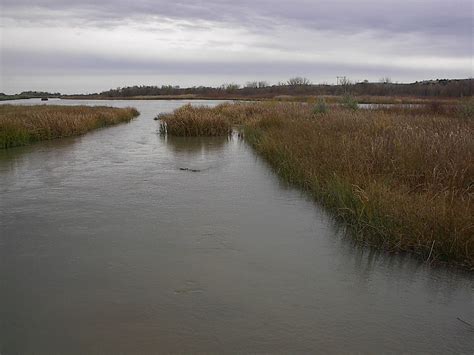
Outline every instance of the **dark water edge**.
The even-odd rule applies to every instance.
[[[329,216],[301,192],[281,182],[263,161],[243,142],[236,138],[167,138],[157,135],[158,123],[152,120],[158,112],[167,112],[185,103],[181,101],[75,101],[49,100],[47,104],[84,104],[137,107],[142,115],[132,122],[74,137],[0,151],[0,354],[205,352],[336,353],[372,352],[447,353],[474,353],[474,330],[457,318],[474,324],[474,276],[466,272],[428,266],[407,255],[389,255],[355,244],[340,231]],[[213,105],[218,102],[192,102]]]

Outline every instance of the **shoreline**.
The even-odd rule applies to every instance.
[[[209,96],[176,95],[148,96],[112,97],[107,97],[96,95],[87,96],[77,95],[66,95],[58,98],[65,100],[101,100],[105,101],[110,100],[116,101],[127,100],[155,100],[159,101],[170,100],[217,101],[233,101],[266,102],[270,101],[291,102],[303,102],[314,103],[319,100],[323,100],[330,104],[343,102],[345,96],[340,95],[302,96],[278,95],[280,96],[266,97],[222,96],[217,97]],[[401,96],[399,97],[383,96],[365,96],[351,96],[360,104],[398,104],[402,105],[439,103],[440,104],[457,104],[469,99],[469,97],[463,98],[438,97],[434,98]]]

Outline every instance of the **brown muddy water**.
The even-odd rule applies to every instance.
[[[142,115],[131,123],[99,130],[82,136],[0,151],[0,354],[192,353],[196,352],[257,353],[352,353],[357,352],[474,353],[474,328],[456,318],[474,324],[474,275],[460,271],[429,267],[408,256],[393,256],[355,245],[337,227],[326,213],[297,190],[282,183],[262,160],[242,141],[236,138],[165,138],[158,135],[155,115],[179,107],[184,101],[50,101],[46,104],[135,106]],[[213,101],[192,102],[196,104],[216,105]],[[37,103],[30,99],[13,104]]]

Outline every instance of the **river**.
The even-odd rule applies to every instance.
[[[238,138],[166,138],[157,134],[158,123],[152,119],[160,112],[169,112],[187,101],[76,101],[50,100],[45,104],[134,106],[142,113],[132,122],[91,132],[85,135],[0,151],[0,354],[71,354],[180,352],[351,353],[359,352],[474,353],[474,328],[458,319],[474,324],[474,277],[472,273],[429,266],[407,255],[389,255],[353,243],[321,208],[296,189],[283,183],[251,148]],[[39,100],[20,100],[12,104],[39,103]],[[196,104],[216,105],[213,101],[192,101]]]

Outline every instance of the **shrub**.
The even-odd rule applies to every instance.
[[[327,105],[324,99],[318,99],[318,101],[316,104],[313,108],[313,114],[318,115],[327,113],[328,109]]]
[[[342,99],[342,106],[347,109],[354,110],[358,110],[359,106],[357,101],[353,96],[349,95],[345,95]]]

